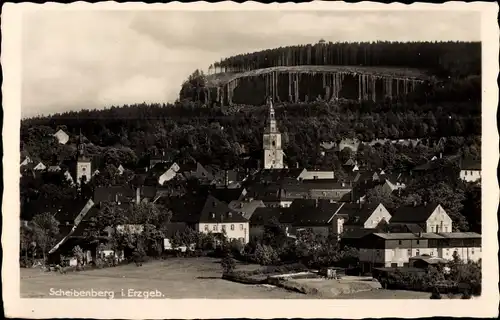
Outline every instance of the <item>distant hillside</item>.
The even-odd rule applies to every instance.
[[[190,99],[211,105],[215,104],[220,106],[238,104],[260,105],[269,97],[276,101],[297,103],[318,100],[334,101],[340,99],[382,101],[388,99],[405,100],[408,94],[417,90],[425,91],[429,81],[447,81],[451,79],[459,79],[473,75],[481,75],[481,43],[465,42],[447,42],[437,43],[423,42],[401,43],[380,42],[374,43],[331,43],[322,42],[313,45],[295,46],[273,49],[230,57],[215,63],[209,67],[209,75],[195,82],[192,77],[182,85],[180,99]]]

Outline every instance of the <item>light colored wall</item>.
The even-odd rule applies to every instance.
[[[391,267],[395,262],[399,268],[410,262],[408,258],[425,254],[435,257],[451,260],[453,259],[453,252],[456,250],[461,258],[464,262],[473,261],[477,262],[481,257],[481,247],[467,248],[461,248],[405,248],[383,249],[369,249],[363,248],[359,249],[360,257],[360,262],[384,263],[386,267]]]
[[[280,149],[265,149],[264,152],[264,168],[267,169],[281,169],[284,167],[283,162],[283,151]],[[274,164],[273,162],[274,159]]]
[[[245,244],[249,242],[250,233],[249,222],[239,222],[237,223],[201,223],[197,224],[196,231],[203,233],[221,233],[224,226],[225,228],[227,237],[231,240],[234,239],[238,239],[242,238]],[[231,225],[234,225],[234,230],[231,230]]]
[[[439,232],[452,232],[452,221],[448,214],[445,211],[439,204],[431,215],[426,222],[426,232],[436,232],[436,226],[439,226]]]
[[[391,217],[391,216],[387,209],[381,204],[380,203],[366,222],[365,222],[363,227],[365,228],[372,229],[376,227],[380,222],[380,221],[384,219],[388,222],[390,221]]]
[[[480,179],[481,177],[481,171],[479,170],[461,170],[460,173],[460,179],[461,179],[468,182],[474,182]]]
[[[334,179],[334,172],[332,171],[308,171],[304,170],[299,176],[299,178],[301,178],[304,180],[325,179]]]
[[[34,168],[34,170],[39,170],[41,171],[46,169],[46,166],[42,163],[41,162],[37,164]]]
[[[55,135],[58,140],[59,143],[62,144],[66,144],[69,140],[69,135],[67,134],[63,131],[58,131]]]
[[[170,168],[158,178],[158,181],[160,185],[162,185],[166,182],[172,180],[177,174],[177,172],[171,168]]]
[[[81,179],[84,175],[86,178],[86,180],[87,182],[91,180],[91,163],[89,162],[78,162],[77,165],[76,176],[77,180],[76,182],[78,185],[81,181]]]

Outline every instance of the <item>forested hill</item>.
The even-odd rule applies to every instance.
[[[354,100],[368,100],[382,102],[386,99],[405,99],[408,93],[416,91],[426,91],[429,83],[452,81],[481,75],[481,42],[417,42],[329,43],[321,41],[313,45],[291,46],[238,55],[216,62],[209,66],[208,76],[197,70],[182,84],[179,97],[209,105],[232,105],[236,104],[261,105],[269,96],[275,101],[295,103],[313,101],[319,98],[330,101],[339,99]]]
[[[431,43],[319,44],[312,46],[298,46],[265,51],[225,59],[215,66],[235,69],[261,67],[283,63],[283,57],[296,57],[295,64],[305,63],[319,52],[332,59],[325,62],[359,63],[352,56],[365,62],[420,67],[439,68],[452,75],[441,81],[427,83],[404,95],[368,100],[331,99],[325,95],[304,101],[275,102],[279,126],[284,133],[286,160],[289,166],[328,167],[339,164],[331,159],[318,157],[321,141],[337,141],[351,136],[364,141],[379,139],[431,138],[438,141],[441,137],[449,137],[447,145],[438,150],[432,146],[423,146],[414,151],[390,150],[378,151],[380,156],[362,159],[368,166],[409,168],[440,152],[452,154],[459,153],[480,157],[481,107],[480,43],[450,43]],[[125,162],[133,165],[144,156],[159,149],[175,155],[179,161],[194,159],[203,163],[212,163],[232,168],[249,166],[243,155],[251,154],[255,160],[261,157],[263,125],[267,115],[266,107],[261,104],[210,104],[200,98],[200,89],[205,86],[203,74],[196,74],[181,87],[185,95],[175,104],[143,104],[110,108],[105,110],[85,110],[22,120],[21,125],[21,140],[24,150],[44,161],[63,160],[75,154],[68,146],[57,145],[51,136],[59,127],[74,137],[80,130],[95,145],[88,149],[97,154],[103,154],[109,149],[126,150],[125,154],[131,155]],[[256,89],[248,88],[241,97],[256,96]],[[343,86],[358,89],[358,84],[347,83]],[[461,72],[452,71],[461,64]]]
[[[257,52],[236,55],[214,63],[209,68],[209,72],[242,72],[259,69],[280,66],[324,65],[370,66],[426,69],[439,76],[461,77],[481,73],[481,42],[385,42],[335,43],[322,41],[315,44],[300,45],[276,48]]]

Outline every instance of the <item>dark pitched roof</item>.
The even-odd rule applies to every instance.
[[[239,200],[241,197],[245,189],[243,188],[232,189],[226,188],[222,188],[218,189],[211,190],[211,194],[216,198],[227,203],[228,203],[234,200]]]
[[[276,218],[279,222],[281,220],[284,213],[286,211],[285,208],[275,207],[270,208],[266,207],[262,207],[256,209],[250,219],[250,225],[259,226],[263,226],[267,225],[272,218]]]
[[[375,233],[378,231],[375,229],[369,229],[361,228],[358,228],[354,229],[345,231],[342,235],[342,239],[359,239],[371,234]]]
[[[461,160],[460,167],[463,170],[481,170],[481,161],[480,159],[466,158]]]
[[[209,195],[206,200],[200,216],[199,223],[231,223],[248,222],[248,220],[243,217],[240,213],[230,209],[227,203],[221,201],[210,195]]]
[[[393,223],[391,218],[391,220],[387,226],[388,231],[394,233],[412,233],[417,234],[421,232],[425,232],[425,231],[422,227],[417,224],[413,223]]]
[[[109,187],[99,187],[94,190],[94,203],[107,202],[113,202],[117,201],[124,202],[129,202],[134,201],[135,197],[135,190],[131,188],[120,186],[113,186]]]
[[[427,220],[434,211],[438,205],[437,203],[428,203],[423,205],[411,206],[404,206],[397,208],[394,212],[390,221],[392,223],[422,223],[427,221]]]
[[[379,205],[380,204],[373,204],[369,203],[361,204],[347,203],[339,210],[338,214],[347,215],[348,219],[344,225],[361,225],[365,223]]]
[[[320,200],[298,199],[293,201],[290,207],[289,214],[290,221],[289,222],[296,226],[319,226],[326,225],[342,205],[341,203],[332,203],[327,200]]]
[[[238,200],[236,201],[232,201],[228,204],[229,208],[233,210],[241,213],[246,219],[250,219],[254,213],[256,209],[261,207],[265,207],[264,203],[260,200],[249,200],[251,201],[245,200]]]

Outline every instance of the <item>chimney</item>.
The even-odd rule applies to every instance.
[[[299,169],[299,163],[297,161],[296,166],[296,168]]]
[[[440,160],[442,157],[442,151],[440,154]]]
[[[137,187],[136,192],[136,203],[139,204],[140,202],[140,191],[141,191],[140,187]]]

